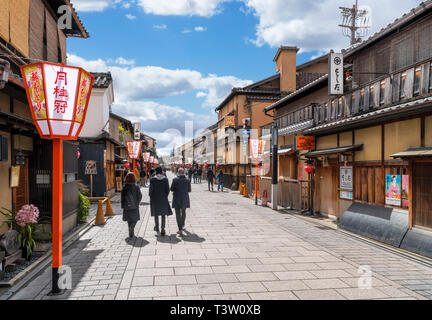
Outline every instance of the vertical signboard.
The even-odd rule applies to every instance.
[[[344,95],[344,72],[343,68],[344,62],[344,58],[342,53],[337,53],[331,52],[329,55],[329,59],[328,66],[329,64],[328,81],[328,95]]]
[[[139,121],[138,123],[134,123],[133,125],[134,131],[134,140],[140,140],[141,130]]]

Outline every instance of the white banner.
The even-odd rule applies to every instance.
[[[343,68],[344,62],[344,58],[342,53],[329,53],[329,68],[328,89],[329,95],[344,95],[344,72]]]

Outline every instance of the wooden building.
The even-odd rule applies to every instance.
[[[0,91],[0,133],[3,150],[0,162],[0,206],[17,211],[25,204],[31,203],[39,207],[41,223],[50,224],[52,199],[51,189],[52,151],[51,141],[41,140],[33,123],[20,71],[19,66],[41,60],[57,63],[66,63],[66,38],[71,36],[85,38],[89,36],[69,1],[51,0],[0,0],[0,58],[10,66],[8,80]],[[63,232],[70,230],[76,223],[78,202],[77,185],[77,144],[73,142],[64,142],[64,159]],[[60,29],[56,23],[60,15],[57,11],[60,5],[67,5],[72,15],[72,29]],[[4,232],[6,228],[1,228],[0,233]]]
[[[275,123],[280,129],[279,146],[289,144],[295,152],[287,171],[282,160],[279,170],[294,179],[302,179],[304,165],[306,161],[314,164],[316,169],[313,179],[313,205],[314,211],[337,219],[343,227],[347,227],[361,234],[432,257],[432,233],[425,233],[417,230],[432,230],[432,196],[429,190],[432,180],[432,43],[429,38],[432,34],[432,0],[426,2],[404,15],[361,44],[343,51],[345,76],[344,94],[340,96],[328,96],[328,75],[307,85],[269,107],[275,114]],[[295,135],[315,137],[315,149],[307,151],[295,150]]]

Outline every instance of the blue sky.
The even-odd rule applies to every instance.
[[[301,50],[297,58],[298,65],[333,49],[338,50],[347,46],[348,42],[337,25],[341,22],[339,5],[352,6],[354,0],[113,0],[71,0],[91,37],[87,39],[68,38],[68,63],[82,66],[91,71],[111,71],[114,78],[115,96],[114,111],[134,121],[140,121],[144,131],[158,139],[158,147],[161,153],[165,153],[182,143],[179,133],[184,131],[184,120],[192,120],[196,130],[213,124],[217,119],[214,109],[234,87],[241,87],[275,74],[274,55],[280,45],[298,46]],[[359,0],[370,12],[372,34],[418,4],[421,1]]]

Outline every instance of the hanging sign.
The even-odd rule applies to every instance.
[[[128,154],[131,159],[138,159],[140,154],[142,143],[142,141],[130,141],[126,142]]]
[[[140,140],[141,136],[141,126],[139,122],[138,123],[134,123],[133,125],[134,131],[134,139],[136,140]]]
[[[329,59],[328,66],[329,64],[328,81],[328,91],[329,95],[344,95],[344,72],[343,68],[344,62],[344,58],[342,53],[335,53],[333,52],[329,54]]]
[[[228,115],[230,116],[225,116],[224,122],[225,120],[225,127],[235,127],[235,116],[233,115]]]
[[[340,167],[340,189],[345,190],[353,190],[353,168],[351,167]]]
[[[297,136],[296,139],[296,149],[299,150],[315,150],[315,137],[313,136]]]
[[[266,140],[262,139],[251,139],[250,142],[250,149],[252,158],[257,159],[257,160],[262,158],[264,154],[266,142]]]

